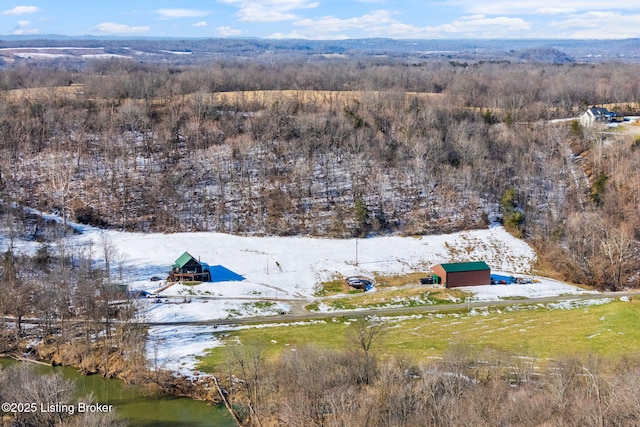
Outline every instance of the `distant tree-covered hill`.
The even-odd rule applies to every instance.
[[[532,61],[558,63],[573,62],[600,62],[612,60],[627,62],[640,62],[640,43],[639,39],[615,40],[415,40],[375,39],[325,40],[234,38],[210,39],[142,38],[67,37],[66,36],[0,36],[0,48],[84,47],[103,48],[108,53],[130,56],[138,61],[151,62],[167,61],[184,64],[189,63],[209,62],[221,58],[251,58],[266,61],[275,59],[285,60],[314,58],[320,60],[326,55],[342,55],[346,58],[371,57],[384,56],[419,61],[444,58],[469,61],[495,61],[506,60],[514,62]],[[190,56],[171,56],[171,52],[192,52]],[[139,56],[135,52],[148,54]]]

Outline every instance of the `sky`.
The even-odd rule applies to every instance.
[[[622,0],[614,2],[599,0],[296,0],[111,0],[107,1],[75,0],[0,0],[0,35],[33,35],[171,37],[249,37],[270,38],[337,39],[382,37],[400,39],[489,39],[502,38],[615,39],[640,37],[640,0]]]

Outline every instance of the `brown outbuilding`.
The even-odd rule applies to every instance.
[[[490,274],[490,267],[483,261],[475,262],[445,263],[434,266],[430,268],[434,275],[434,281],[443,285],[448,288],[467,286],[489,285],[491,283]]]

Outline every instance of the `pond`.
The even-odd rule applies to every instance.
[[[65,367],[50,367],[42,365],[33,365],[36,372],[44,374],[53,373],[61,373],[65,378],[74,380],[76,384],[76,392],[78,399],[92,394],[94,402],[107,405],[113,405],[114,412],[121,418],[127,420],[129,425],[144,427],[181,427],[235,427],[236,425],[231,416],[223,405],[213,405],[208,403],[187,398],[158,394],[150,394],[148,390],[139,387],[127,385],[123,381],[116,379],[106,379],[99,375],[87,376],[82,375],[73,368]],[[0,365],[6,367],[19,363],[26,363],[0,357]]]

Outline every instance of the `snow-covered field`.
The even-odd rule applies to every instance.
[[[496,301],[508,298],[522,297],[525,298],[540,298],[564,295],[582,295],[588,293],[595,293],[575,286],[571,286],[566,283],[539,277],[535,277],[535,283],[525,284],[515,284],[503,285],[499,284],[493,285],[456,288],[467,291],[473,294],[472,301]]]
[[[152,276],[166,277],[170,267],[184,251],[216,268],[243,280],[220,281],[192,286],[174,285],[159,293],[167,302],[156,304],[154,300],[143,301],[141,314],[147,320],[157,322],[196,321],[250,316],[260,314],[274,314],[287,309],[291,301],[312,299],[317,286],[322,282],[338,277],[361,275],[372,277],[376,274],[393,275],[429,270],[430,266],[441,262],[456,261],[484,260],[494,269],[515,274],[530,274],[536,255],[526,243],[511,236],[501,227],[436,236],[404,237],[392,236],[345,240],[338,240],[302,237],[250,237],[213,233],[142,234],[100,230],[83,226],[83,233],[75,238],[78,244],[92,242],[97,253],[105,239],[114,246],[120,259],[124,260],[125,277],[131,289],[155,292],[166,283],[149,281]],[[487,292],[499,293],[513,291],[507,287],[490,287]],[[540,291],[548,284],[540,284],[531,291]],[[265,304],[256,303],[265,300],[272,302]],[[557,292],[567,293],[566,287]]]
[[[536,255],[527,244],[511,236],[501,227],[437,236],[405,237],[376,237],[364,239],[337,240],[301,237],[247,237],[213,233],[146,234],[103,231],[85,227],[83,235],[76,237],[78,241],[94,240],[94,247],[99,250],[102,236],[110,240],[125,260],[127,276],[133,289],[153,290],[158,285],[148,280],[151,276],[165,277],[174,261],[185,251],[212,266],[221,266],[245,278],[240,282],[222,282],[212,285],[208,290],[218,295],[243,296],[259,293],[268,296],[291,297],[311,297],[317,284],[337,276],[365,275],[370,276],[376,273],[389,275],[428,270],[430,266],[440,262],[455,261],[484,260],[495,270],[523,274],[530,273]]]
[[[99,264],[105,241],[116,251],[112,256],[122,270],[122,276],[131,289],[157,293],[164,298],[139,299],[141,319],[155,322],[200,321],[272,314],[276,315],[295,301],[310,301],[319,283],[338,277],[361,275],[372,277],[376,274],[395,275],[429,270],[431,265],[443,262],[485,260],[493,270],[521,276],[536,277],[537,283],[522,285],[497,285],[465,288],[474,294],[474,300],[495,300],[507,297],[535,297],[583,293],[580,288],[534,276],[533,267],[536,255],[526,243],[508,234],[502,227],[496,226],[487,229],[435,236],[404,237],[392,236],[345,240],[337,240],[302,237],[250,237],[211,233],[142,234],[104,230],[78,225],[79,234],[72,238],[74,244],[80,246],[92,243]],[[195,356],[216,345],[212,326],[167,326],[151,327],[147,355],[158,365],[184,374],[195,367]],[[159,292],[165,281],[150,281],[151,276],[166,277],[171,266],[184,251],[236,279],[189,286],[178,284]],[[35,252],[37,244],[24,242],[19,248],[26,252]]]

